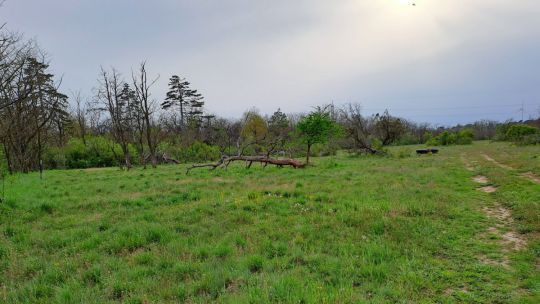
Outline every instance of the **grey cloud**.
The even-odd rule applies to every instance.
[[[164,95],[167,77],[176,73],[186,76],[205,94],[209,110],[227,116],[239,116],[247,107],[256,106],[264,112],[270,112],[279,107],[291,112],[306,111],[313,105],[333,101],[340,102],[361,101],[367,111],[387,108],[410,118],[446,124],[485,118],[504,119],[518,116],[510,106],[525,101],[532,115],[540,103],[539,85],[540,57],[540,3],[533,0],[504,1],[500,0],[461,0],[417,1],[417,7],[400,6],[398,0],[288,1],[211,0],[193,1],[160,0],[156,1],[101,0],[91,1],[51,0],[9,0],[0,11],[0,17],[8,22],[8,27],[20,30],[30,37],[35,36],[50,54],[56,71],[65,74],[65,89],[82,89],[88,92],[94,85],[99,66],[114,66],[126,73],[141,60],[147,59],[152,73],[161,75],[161,81],[153,95],[157,98]],[[452,107],[455,111],[440,110]]]

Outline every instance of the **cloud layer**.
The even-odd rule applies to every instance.
[[[234,117],[253,106],[268,114],[278,107],[290,112],[307,111],[314,105],[330,102],[361,102],[367,113],[389,109],[395,113],[415,120],[446,124],[489,118],[493,119],[520,118],[519,105],[525,102],[527,115],[537,115],[540,106],[540,3],[535,0],[504,1],[500,0],[418,0],[416,6],[403,5],[400,0],[347,0],[335,1],[309,0],[285,1],[213,0],[185,1],[162,0],[154,1],[103,0],[85,1],[55,0],[8,0],[0,11],[0,16],[10,27],[36,38],[50,54],[56,71],[64,74],[64,89],[89,91],[95,83],[99,66],[114,66],[128,74],[132,66],[146,59],[151,72],[162,78],[154,93],[155,99],[161,99],[166,89],[167,78],[174,73],[185,76],[206,96],[208,108],[218,114]]]

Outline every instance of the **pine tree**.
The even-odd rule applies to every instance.
[[[27,103],[28,111],[33,119],[33,129],[29,134],[30,140],[35,137],[37,149],[37,156],[40,173],[40,177],[43,170],[42,154],[44,149],[43,144],[47,129],[51,126],[51,122],[55,122],[61,132],[68,120],[68,114],[66,110],[68,105],[68,97],[58,91],[54,81],[54,75],[47,72],[49,65],[34,58],[29,57],[23,72],[23,81],[24,85],[30,92],[27,99]]]
[[[169,91],[167,92],[165,101],[161,105],[163,109],[178,108],[180,116],[180,126],[182,130],[185,126],[194,124],[198,126],[201,124],[204,104],[202,95],[196,90],[190,88],[190,84],[187,80],[175,75],[170,78],[169,85]]]

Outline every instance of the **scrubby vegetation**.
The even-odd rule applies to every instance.
[[[540,130],[536,127],[529,125],[518,123],[514,123],[510,122],[508,123],[500,124],[497,128],[497,140],[508,141],[514,142],[515,144],[528,145],[540,144]]]
[[[430,134],[426,136],[427,139],[426,144],[430,146],[434,146],[441,145],[439,146],[458,145],[466,145],[471,144],[474,138],[473,131],[468,129],[463,129],[456,132],[443,131],[442,133],[437,136],[433,136]]]

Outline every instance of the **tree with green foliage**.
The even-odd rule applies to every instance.
[[[279,108],[268,120],[268,127],[267,150],[267,156],[268,156],[280,149],[283,150],[287,142],[290,138],[291,129],[291,125],[289,120],[286,114],[281,111]]]
[[[513,141],[518,141],[522,139],[527,136],[533,135],[538,133],[539,131],[538,129],[532,126],[527,125],[523,124],[514,124],[516,125],[511,125],[506,132],[506,138]]]
[[[203,113],[202,108],[204,104],[202,95],[196,90],[191,88],[190,84],[187,80],[176,75],[174,75],[170,78],[169,85],[169,90],[166,94],[166,99],[160,106],[165,110],[175,107],[178,108],[180,119],[180,129],[183,130],[188,124],[192,124],[195,122],[199,124]]]
[[[312,112],[300,120],[297,126],[301,139],[307,145],[306,165],[309,165],[311,149],[314,144],[323,144],[328,142],[330,138],[336,134],[338,129],[337,124],[332,119],[329,112],[322,110]]]
[[[245,113],[244,113],[242,121],[243,121],[242,128],[237,146],[238,149],[241,155],[248,149],[257,154],[262,151],[262,146],[264,142],[268,136],[268,127],[267,123],[257,110],[251,110]]]

